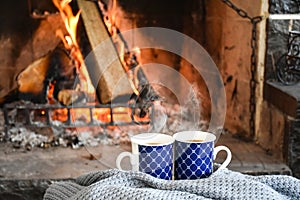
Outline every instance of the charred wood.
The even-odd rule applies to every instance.
[[[34,103],[48,103],[49,87],[53,83],[53,98],[59,102],[59,94],[61,90],[68,89],[75,89],[78,84],[78,79],[76,79],[76,69],[72,59],[69,54],[69,52],[59,45],[54,50],[49,52],[45,55],[32,63],[23,70],[17,77],[17,87],[8,93],[7,95],[0,99],[0,105],[14,101],[21,100],[30,101]],[[65,103],[63,100],[61,103]]]
[[[134,95],[132,95],[131,100],[136,102],[140,107],[139,113],[136,113],[138,116],[143,117],[147,114],[149,109],[154,101],[160,101],[161,99],[155,91],[149,82],[138,61],[136,56],[135,51],[129,49],[127,42],[120,31],[113,19],[114,19],[114,11],[111,9],[114,9],[114,5],[108,5],[109,3],[113,3],[106,0],[99,0],[98,4],[102,18],[106,23],[106,28],[110,34],[113,39],[115,47],[119,52],[124,52],[123,63],[123,67],[127,73],[128,77],[135,87],[137,91]]]
[[[97,86],[96,90],[99,101],[104,104],[109,103],[112,101],[118,101],[129,100],[130,96],[134,93],[133,89],[128,79],[122,78],[126,73],[119,59],[114,60],[114,61],[106,66],[106,60],[110,58],[118,58],[118,55],[114,46],[112,42],[107,42],[110,40],[110,36],[107,31],[103,21],[100,16],[99,11],[95,2],[82,0],[77,0],[78,6],[81,11],[81,18],[83,22],[88,39],[92,50],[96,50],[102,42],[106,42],[106,50],[102,55],[99,55],[94,52],[91,52],[89,61],[86,64],[93,83],[93,84]],[[117,82],[119,84],[116,86]]]

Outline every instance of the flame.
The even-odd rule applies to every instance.
[[[89,124],[93,119],[94,123],[108,123],[112,122],[117,123],[129,123],[133,121],[134,120],[137,122],[145,122],[149,121],[150,117],[147,113],[147,115],[143,117],[139,117],[135,115],[134,114],[134,119],[132,119],[132,109],[127,107],[117,107],[115,108],[93,108],[92,111],[92,116],[89,109],[87,108],[70,108],[69,113],[70,118],[69,120],[68,117],[68,109],[66,108],[59,108],[51,111],[51,120],[55,120],[63,122],[67,122],[68,120],[72,123],[81,122],[85,124]],[[45,115],[46,113],[45,111],[41,111],[40,114]]]
[[[86,67],[84,63],[84,59],[77,41],[77,26],[79,21],[81,10],[75,15],[73,15],[72,9],[69,4],[73,0],[52,0],[54,4],[58,9],[66,28],[68,35],[64,35],[63,30],[57,30],[56,33],[57,37],[61,38],[65,48],[69,50],[71,55],[75,62],[76,68],[79,73],[79,77],[81,84],[80,89],[90,94],[95,94],[95,90],[92,84]],[[132,122],[132,108],[122,107],[117,107],[112,110],[109,108],[93,108],[91,113],[90,109],[82,108],[72,108],[68,110],[67,108],[56,109],[51,112],[51,120],[57,120],[62,122],[66,122],[69,120],[73,123],[83,121],[87,123],[92,121],[97,121],[105,123],[114,122]],[[117,33],[117,30],[115,24],[115,17],[117,4],[116,0],[113,1],[111,14],[104,18],[104,21],[111,35],[118,40],[120,47],[119,56],[124,68],[128,67],[125,60],[125,48]],[[125,70],[128,72],[129,80],[134,91],[138,95],[139,91],[137,89],[137,74],[136,70]],[[140,118],[134,115],[134,120],[140,122],[149,120],[150,116],[148,114],[142,118]],[[52,84],[48,93],[48,99],[51,100],[54,88]],[[140,54],[139,48],[134,48],[134,52]],[[133,74],[135,78],[131,77]]]
[[[68,118],[68,112],[67,108],[61,108],[63,109],[58,109],[54,110],[51,114],[51,119],[54,120],[60,121],[63,122],[67,122]]]
[[[54,103],[55,101],[53,97],[55,85],[55,82],[53,82],[49,84],[47,95],[47,99],[50,104]]]
[[[61,38],[63,42],[66,49],[70,50],[70,53],[75,62],[75,64],[76,68],[79,73],[79,78],[81,81],[81,87],[80,89],[88,93],[89,94],[95,94],[95,90],[91,81],[89,77],[89,74],[86,67],[84,63],[84,60],[77,41],[77,27],[80,17],[81,10],[74,17],[73,12],[71,6],[68,4],[73,0],[52,0],[54,4],[57,8],[59,11],[66,28],[67,31],[69,35],[65,36],[63,34],[61,30],[57,30],[56,35]]]
[[[117,32],[115,24],[115,18],[116,14],[117,2],[118,1],[114,0],[113,1],[111,8],[110,8],[108,13],[107,11],[109,10],[106,10],[104,4],[100,1],[98,1],[98,3],[100,10],[101,10],[104,17],[103,16],[103,20],[107,28],[109,33],[113,36],[117,35]]]
[[[101,11],[103,15],[103,20],[106,26],[109,33],[112,37],[113,40],[116,45],[118,45],[118,49],[119,57],[124,69],[127,73],[128,78],[131,88],[132,88],[134,93],[138,96],[139,95],[138,86],[136,83],[138,83],[136,74],[130,70],[130,66],[127,65],[125,56],[127,56],[128,49],[125,48],[125,46],[124,42],[120,37],[117,30],[117,23],[116,18],[118,11],[118,9],[117,0],[113,0],[108,9],[105,9],[105,8],[104,4],[100,1],[98,1],[98,4]],[[133,53],[134,52],[138,49],[137,53],[138,52],[140,52],[139,49],[134,47]]]

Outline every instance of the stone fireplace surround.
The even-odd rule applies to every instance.
[[[290,166],[295,176],[300,177],[300,162],[299,158],[300,152],[299,115],[299,84],[287,86],[278,81],[276,77],[276,63],[283,54],[287,53],[288,49],[288,41],[289,31],[300,31],[300,22],[297,16],[300,13],[299,2],[295,1],[275,0],[271,0],[269,3],[269,11],[270,15],[267,26],[267,45],[265,69],[264,98],[264,102],[262,105],[262,116],[268,116],[265,121],[261,121],[261,129],[265,136],[261,135],[263,139],[261,144],[266,146],[270,145],[269,139],[270,139],[275,135],[281,135],[280,141],[282,141],[282,153],[284,161]]]

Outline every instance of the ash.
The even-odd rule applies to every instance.
[[[176,132],[187,130],[206,130],[208,126],[208,122],[197,119],[193,119],[193,108],[185,105],[185,107],[175,104],[171,104],[164,102],[156,102],[155,105],[154,120],[152,120],[151,125],[135,125],[125,126],[103,127],[100,126],[94,127],[62,128],[62,122],[58,121],[52,121],[53,126],[48,128],[36,128],[27,127],[21,124],[17,124],[5,131],[5,126],[2,109],[0,112],[0,142],[8,142],[12,143],[14,148],[22,148],[29,150],[36,147],[44,148],[59,147],[57,146],[74,148],[75,149],[84,146],[96,146],[100,144],[111,145],[130,144],[130,137],[137,134],[145,132],[158,132],[170,135],[172,135]],[[79,121],[75,123],[82,123]]]

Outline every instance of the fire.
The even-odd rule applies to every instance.
[[[130,83],[130,85],[136,95],[139,96],[137,76],[137,72],[140,67],[139,65],[134,68],[136,69],[131,69],[132,65],[131,67],[129,63],[128,64],[126,58],[129,56],[127,55],[131,56],[136,53],[140,54],[140,49],[136,47],[130,52],[127,48],[124,42],[121,38],[119,33],[118,32],[116,24],[116,16],[118,12],[117,9],[117,0],[113,0],[110,9],[106,10],[104,4],[100,1],[98,1],[98,4],[103,15],[103,20],[114,42],[118,47],[117,47],[119,55],[120,60],[123,66],[123,67],[127,73],[128,79]]]
[[[54,4],[58,9],[65,25],[67,31],[69,35],[65,36],[63,34],[61,30],[56,31],[57,36],[61,38],[63,42],[66,49],[70,50],[71,53],[70,53],[75,62],[76,68],[79,74],[79,78],[81,82],[81,87],[80,89],[86,92],[91,95],[95,94],[95,89],[89,77],[89,75],[86,67],[84,64],[84,60],[77,41],[77,27],[79,20],[80,14],[80,10],[74,17],[73,12],[71,6],[68,4],[73,0],[52,0]]]
[[[47,98],[49,103],[51,104],[56,101],[54,99],[53,97],[54,91],[55,85],[54,87],[55,83],[54,81],[53,83],[49,83],[51,84],[49,85],[47,95],[48,95]]]
[[[69,113],[67,108],[61,108],[52,110],[50,115],[51,119],[51,120],[55,120],[63,122],[67,122],[68,120],[68,116],[70,116],[70,119],[69,119],[71,123],[82,123],[86,124],[91,123],[91,119],[92,120],[96,123],[105,123],[107,124],[112,123],[116,124],[117,123],[129,123],[133,121],[133,120],[137,122],[146,122],[148,121],[150,116],[148,115],[142,118],[135,115],[133,115],[134,119],[132,119],[132,109],[127,107],[117,107],[115,108],[94,108],[91,110],[88,108],[70,108]],[[41,115],[45,115],[47,113],[43,110],[39,112]]]
[[[54,4],[58,9],[66,28],[68,35],[64,35],[62,30],[57,30],[56,35],[60,37],[66,49],[70,50],[70,56],[74,59],[76,67],[79,73],[79,78],[81,83],[80,90],[84,91],[91,95],[95,95],[95,89],[92,84],[86,67],[84,61],[79,45],[76,39],[77,37],[77,26],[79,21],[81,10],[75,16],[70,5],[69,5],[72,0],[52,0]],[[140,122],[149,120],[149,115],[140,118],[132,114],[134,111],[130,108],[125,107],[109,108],[96,108],[96,107],[91,110],[84,108],[69,108],[71,109],[64,108],[52,110],[50,116],[51,120],[57,120],[63,122],[68,122],[72,123],[81,122],[90,123],[94,122],[105,123],[129,123],[134,120]],[[126,70],[132,87],[136,95],[139,95],[138,87],[137,72],[138,66],[133,69],[131,69],[125,58],[126,54],[129,50],[125,49],[124,44],[120,41],[120,51],[119,53],[121,62]],[[119,37],[115,28],[115,19],[113,14],[110,19],[106,19],[105,22],[113,38]],[[48,93],[48,99],[51,100],[54,88],[54,85],[50,85]],[[140,55],[140,50],[136,47],[133,53]],[[116,6],[116,0],[114,0],[113,5],[114,9]]]

